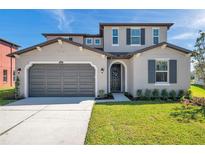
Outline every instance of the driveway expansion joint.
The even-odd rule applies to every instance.
[[[0,137],[8,132],[16,127],[24,122],[32,117],[46,108],[48,106],[46,106],[42,108],[36,112],[30,115],[30,116],[19,122],[13,126],[9,128],[1,133],[0,132]]]

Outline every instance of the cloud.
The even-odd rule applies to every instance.
[[[176,21],[176,25],[174,26],[179,27],[198,30],[200,29],[204,29],[205,27],[205,11],[203,10],[192,10],[190,11],[184,11],[183,13],[179,14],[178,15],[177,19],[174,21]]]
[[[201,11],[195,18],[193,22],[192,21],[193,25],[194,26],[201,27],[205,27],[205,11]]]
[[[74,21],[74,20],[73,16],[66,14],[64,10],[49,10],[49,12],[52,16],[58,23],[58,25],[57,26],[60,31],[69,31],[71,32],[72,30],[71,25]]]
[[[170,39],[173,40],[183,40],[192,39],[196,37],[196,34],[192,32],[185,32],[187,33],[182,33],[171,37]]]

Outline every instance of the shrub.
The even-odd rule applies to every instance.
[[[107,96],[107,97],[112,98],[113,97],[112,93],[108,93]]]
[[[188,99],[192,99],[192,91],[190,89],[186,91],[186,93],[185,97]]]
[[[6,90],[5,92],[1,93],[2,96],[1,97],[2,99],[7,100],[11,100],[15,99],[15,94],[14,90]]]
[[[99,97],[102,98],[105,96],[104,90],[99,90]]]
[[[154,89],[152,92],[152,96],[154,99],[158,99],[160,97],[159,90],[160,89]]]
[[[20,80],[18,76],[16,77],[15,86],[15,99],[19,99],[20,97]]]
[[[190,101],[191,104],[203,107],[205,107],[205,98],[203,97],[193,97]]]
[[[173,100],[176,100],[176,91],[175,90],[171,90],[169,93],[169,97]]]
[[[138,89],[136,93],[137,97],[140,99],[142,99],[143,95],[142,93],[142,89]]]
[[[161,94],[161,96],[163,100],[167,100],[168,98],[168,93],[166,89],[162,89]]]
[[[127,96],[130,94],[128,92],[124,92],[124,95]]]
[[[124,95],[130,99],[131,99],[132,101],[133,97],[130,93],[126,92],[124,92]]]
[[[181,99],[182,99],[182,98],[185,94],[184,90],[180,89],[182,90],[179,90],[178,94],[178,98]]]
[[[150,89],[146,89],[145,92],[145,99],[150,100],[151,98],[151,90]]]

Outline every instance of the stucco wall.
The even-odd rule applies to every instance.
[[[13,79],[13,71],[15,71],[15,59],[7,56],[7,55],[11,53],[11,49],[13,53],[14,52],[17,50],[15,48],[11,48],[11,46],[10,45],[3,42],[0,42],[0,88],[4,87],[8,87],[15,86],[15,81]],[[3,70],[7,70],[7,82],[4,82],[3,79]]]
[[[134,86],[133,93],[135,94],[137,89],[141,89],[145,90],[146,88],[148,89],[152,89],[156,88],[159,89],[163,89],[172,90],[172,89],[176,90],[183,89],[185,90],[189,88],[190,84],[190,57],[185,54],[182,53],[170,48],[166,48],[164,49],[160,47],[159,47],[143,53],[139,56],[137,57],[136,55],[134,58],[134,69],[133,67],[134,75]],[[148,60],[150,59],[154,59],[157,58],[161,58],[172,59],[177,60],[177,82],[176,84],[172,84],[162,85],[152,84],[148,83]]]
[[[95,48],[103,48],[103,38],[97,37],[84,37],[84,44],[87,45],[87,44],[86,43],[86,38],[92,38],[93,40],[93,44],[92,45],[88,45],[89,46]],[[95,45],[95,42],[94,42],[96,38],[101,40],[101,44],[99,45]]]
[[[167,40],[167,27],[150,27],[152,26],[138,27],[139,28],[145,28],[145,45],[139,45],[135,46],[129,45],[126,44],[126,29],[128,28],[132,28],[129,26],[120,26],[116,28],[119,28],[119,46],[112,46],[112,26],[105,26],[104,29],[104,50],[108,52],[130,52],[135,51],[141,48],[143,48],[147,46],[153,45],[152,38],[152,28],[159,28],[160,30],[160,42],[168,41]]]
[[[108,70],[109,70],[112,64],[118,63],[123,64],[124,68],[124,72],[125,74],[124,79],[125,77],[125,82],[123,86],[125,86],[125,91],[131,93],[132,93],[132,88],[130,87],[133,87],[129,84],[131,83],[130,80],[132,80],[133,74],[132,66],[131,62],[133,62],[129,59],[109,59],[108,62],[108,66],[107,64],[108,68],[107,66]],[[108,87],[108,91],[109,91],[110,83],[110,78],[109,80],[110,76],[109,71],[108,72],[108,85],[107,83]],[[127,72],[127,76],[126,74]],[[127,82],[126,80],[127,78]]]
[[[83,44],[83,36],[47,36],[46,38],[49,40],[54,39],[59,37],[66,38],[70,37],[74,40],[73,41],[78,43]]]
[[[100,69],[103,68],[107,68],[107,62],[107,58],[101,54],[91,51],[84,49],[81,51],[79,47],[63,42],[63,44],[61,45],[57,43],[51,44],[47,46],[43,47],[41,51],[35,50],[23,54],[18,58],[16,60],[16,69],[21,68],[21,73],[19,74],[20,80],[20,91],[21,95],[26,95],[25,88],[26,83],[25,78],[25,73],[26,73],[25,69],[29,64],[31,62],[57,62],[61,61],[68,62],[90,62],[97,67],[97,92],[101,89],[107,91],[107,69],[103,72],[103,75],[100,71]]]

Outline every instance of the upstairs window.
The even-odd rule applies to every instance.
[[[3,70],[3,82],[7,82],[8,74],[7,75],[7,70]]]
[[[131,45],[140,45],[141,43],[141,30],[139,29],[131,29]]]
[[[95,45],[101,45],[101,39],[97,38],[95,38],[95,42],[94,40]]]
[[[64,37],[64,39],[66,39],[70,41],[73,41],[73,38],[71,37]]]
[[[159,28],[154,28],[153,31],[153,44],[158,44],[159,42]]]
[[[112,45],[119,45],[119,29],[117,28],[113,28],[112,31]]]
[[[167,83],[168,81],[168,61],[166,60],[157,60],[156,63],[156,82],[159,83]]]
[[[92,45],[93,43],[93,38],[86,38],[86,45]]]

